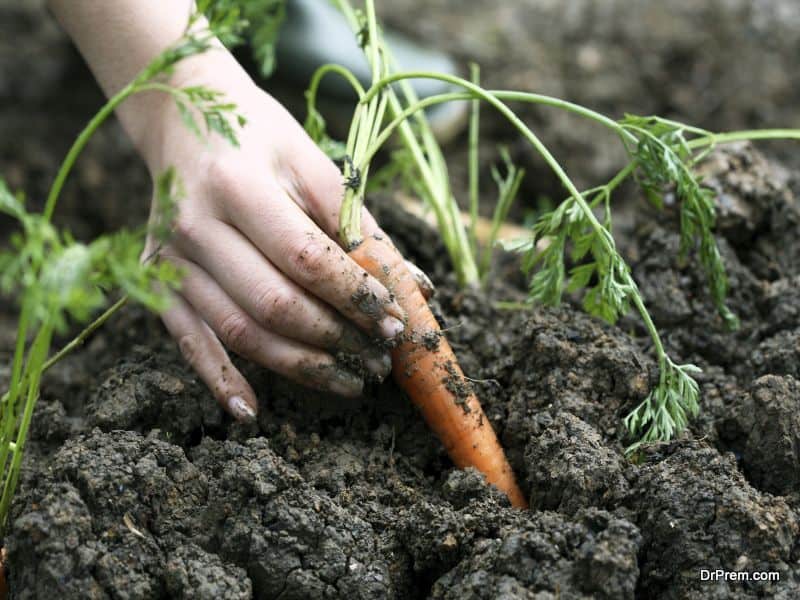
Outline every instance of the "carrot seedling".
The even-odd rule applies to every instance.
[[[635,448],[641,443],[670,439],[686,428],[689,418],[698,412],[699,387],[691,376],[699,370],[694,364],[677,364],[669,357],[626,262],[617,250],[611,230],[611,196],[619,185],[633,175],[650,199],[657,203],[666,189],[674,189],[680,202],[681,255],[696,249],[709,283],[710,294],[725,326],[736,329],[738,320],[725,304],[728,283],[713,233],[715,214],[712,197],[693,173],[693,166],[717,144],[743,140],[800,139],[799,130],[784,129],[743,131],[718,134],[657,117],[628,116],[619,121],[575,103],[540,94],[503,90],[487,90],[478,85],[475,71],[472,81],[450,75],[426,72],[395,72],[381,44],[371,43],[380,30],[369,21],[375,17],[372,2],[367,1],[367,19],[345,0],[336,0],[356,31],[367,31],[365,52],[373,68],[373,84],[365,91],[354,81],[359,98],[350,135],[358,131],[358,143],[346,145],[353,164],[365,177],[370,161],[394,133],[399,133],[406,168],[413,169],[417,193],[433,209],[442,236],[462,286],[477,281],[486,269],[485,259],[478,264],[474,234],[466,233],[458,215],[458,206],[450,191],[443,157],[425,121],[423,110],[442,102],[473,100],[470,133],[470,214],[477,213],[476,167],[478,124],[476,101],[490,105],[512,124],[553,171],[569,195],[564,201],[536,221],[529,238],[508,244],[507,248],[523,254],[523,267],[530,275],[529,301],[558,305],[565,291],[583,291],[583,307],[590,313],[612,323],[632,307],[637,310],[652,341],[659,368],[659,380],[649,396],[624,419]],[[563,110],[598,123],[618,134],[631,160],[607,183],[581,193],[553,155],[530,128],[510,109],[508,102],[532,103]],[[364,186],[345,197],[342,223],[345,243],[358,241],[358,213]],[[462,89],[418,100],[407,80],[423,78],[442,80]],[[501,186],[501,198],[494,216],[498,221],[504,219],[515,185],[514,180]],[[374,111],[388,97],[390,121],[382,125],[383,114]],[[401,103],[391,86],[400,85],[405,103]],[[329,66],[324,69],[353,78],[339,67]],[[373,107],[366,127],[360,126],[369,107]],[[566,268],[565,253],[570,252],[574,266]],[[315,111],[313,94],[309,94],[309,112]]]
[[[181,191],[178,175],[171,168],[157,177],[155,184],[155,215],[149,226],[102,236],[89,243],[80,243],[54,226],[51,220],[63,187],[76,161],[91,137],[120,104],[132,95],[145,91],[160,91],[170,94],[177,104],[187,126],[200,135],[205,135],[194,115],[201,117],[206,132],[214,131],[236,145],[236,127],[244,124],[234,105],[225,102],[220,93],[203,87],[174,88],[162,80],[180,60],[210,50],[216,38],[229,39],[236,36],[241,26],[238,9],[224,9],[209,0],[197,2],[198,10],[207,12],[207,24],[202,24],[202,12],[193,13],[182,37],[156,58],[131,82],[110,99],[77,137],[60,166],[41,214],[27,211],[21,195],[14,195],[0,179],[0,211],[19,221],[22,230],[12,236],[10,248],[0,253],[0,290],[15,297],[21,305],[8,391],[0,399],[0,472],[2,491],[0,498],[0,538],[5,531],[11,502],[18,482],[26,441],[44,372],[78,346],[130,298],[157,312],[167,307],[168,291],[179,284],[180,274],[170,263],[157,261],[157,255],[141,262],[140,256],[147,233],[163,243],[169,235]],[[54,334],[66,331],[70,322],[88,324],[93,314],[107,304],[108,295],[117,289],[124,295],[58,352],[48,358]]]

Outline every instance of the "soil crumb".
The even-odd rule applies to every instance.
[[[474,390],[472,384],[463,376],[452,362],[448,360],[444,365],[448,375],[442,380],[446,388],[453,396],[455,403],[461,407],[465,414],[470,413],[469,400],[474,394]]]

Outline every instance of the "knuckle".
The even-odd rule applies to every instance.
[[[344,180],[340,171],[328,157],[323,156],[314,172],[313,181],[308,181],[305,185],[307,201],[312,209],[319,212],[333,206],[338,207],[345,192]]]
[[[319,361],[316,356],[318,354],[312,350],[309,350],[304,352],[288,353],[282,356],[278,357],[274,364],[273,369],[284,376],[306,385],[308,385],[318,377],[315,367]]]
[[[201,354],[201,342],[199,338],[196,334],[185,334],[179,338],[178,343],[179,348],[182,355],[188,364],[193,367],[196,367],[199,361]]]
[[[257,314],[266,325],[272,325],[276,318],[284,316],[290,311],[292,306],[297,300],[291,292],[281,285],[272,285],[274,286],[264,287],[255,291],[253,296],[254,306]]]
[[[243,179],[242,168],[238,162],[226,157],[215,157],[207,162],[204,169],[208,191],[215,197],[221,197],[227,199],[238,198]]]
[[[225,346],[237,353],[242,354],[248,354],[252,349],[252,335],[250,325],[248,320],[242,313],[234,312],[225,317],[220,323],[220,329],[219,334]]]
[[[300,283],[306,286],[314,286],[324,280],[328,274],[328,260],[334,250],[332,241],[323,242],[316,237],[309,236],[307,239],[303,239],[291,247],[289,256],[294,269],[300,279]]]
[[[200,238],[202,225],[193,217],[180,214],[174,221],[173,230],[173,234],[175,242],[182,245],[196,243]]]

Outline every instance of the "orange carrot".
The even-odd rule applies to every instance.
[[[0,548],[0,600],[8,600],[9,592],[6,574],[7,564],[7,551],[5,547]]]
[[[452,349],[442,334],[440,327],[399,252],[387,239],[370,235],[349,253],[355,262],[384,284],[407,314],[407,323],[402,342],[392,351],[393,378],[421,411],[426,422],[442,442],[455,465],[460,468],[471,466],[482,472],[488,481],[506,494],[514,507],[527,508],[527,502],[516,482],[514,474],[492,428],[477,398],[468,386]]]

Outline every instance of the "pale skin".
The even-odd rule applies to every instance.
[[[119,108],[117,115],[154,177],[173,165],[185,183],[186,196],[180,204],[173,237],[159,255],[181,267],[184,274],[180,291],[161,318],[189,363],[225,409],[240,420],[254,419],[259,408],[255,392],[229,358],[228,350],[305,385],[347,396],[361,395],[364,377],[340,367],[333,356],[339,351],[361,355],[366,372],[381,380],[392,367],[386,346],[374,341],[393,338],[402,332],[404,314],[387,289],[352,261],[336,241],[343,184],[341,172],[316,146],[284,108],[267,93],[257,87],[229,52],[221,47],[178,64],[170,83],[182,86],[196,84],[222,91],[249,121],[239,133],[239,149],[215,135],[203,142],[187,129],[168,95],[149,92],[132,97]],[[117,92],[153,58],[182,34],[192,7],[190,0],[49,0],[50,9],[75,42],[107,95]],[[366,210],[361,222],[364,235],[381,232]],[[374,298],[367,311],[358,298]],[[144,255],[152,253],[154,244],[148,242]]]

